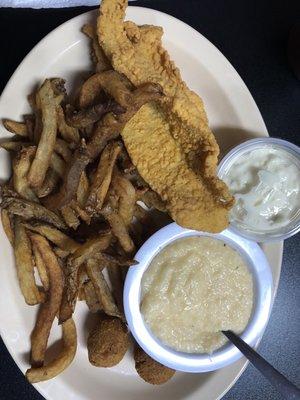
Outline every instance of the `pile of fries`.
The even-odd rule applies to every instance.
[[[12,177],[1,189],[1,219],[6,234],[14,249],[19,285],[26,303],[31,306],[40,304],[38,316],[31,337],[31,368],[25,373],[30,382],[37,382],[53,378],[69,366],[75,356],[77,344],[76,329],[73,316],[77,300],[85,301],[90,312],[99,314],[98,324],[90,333],[87,344],[89,359],[93,365],[107,367],[117,364],[123,357],[129,346],[129,337],[122,305],[123,285],[128,267],[134,264],[133,256],[136,250],[158,227],[142,204],[158,213],[165,213],[164,203],[146,184],[133,166],[119,135],[122,128],[143,104],[160,98],[162,94],[159,86],[150,83],[136,88],[123,76],[113,70],[98,44],[93,27],[87,24],[82,30],[91,38],[96,72],[83,83],[76,99],[71,100],[66,93],[63,80],[59,78],[46,79],[37,91],[28,97],[33,114],[25,115],[23,123],[4,119],[3,124],[7,130],[15,134],[12,138],[1,143],[1,147],[10,152],[12,160]],[[44,363],[50,331],[56,319],[62,327],[62,348],[58,357],[49,363]],[[138,363],[141,377],[152,383],[157,383],[152,376],[147,378],[148,369],[157,370],[160,375],[160,383],[170,378],[173,372],[139,353]]]

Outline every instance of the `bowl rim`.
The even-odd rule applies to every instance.
[[[249,269],[252,273],[254,285],[254,304],[250,320],[245,330],[240,336],[250,345],[255,345],[261,337],[268,321],[271,309],[273,280],[270,267],[263,251],[257,243],[248,240],[228,230],[222,232],[218,234],[213,234],[182,228],[175,223],[171,223],[157,232],[148,239],[139,250],[135,257],[138,264],[129,268],[125,282],[123,299],[126,319],[130,330],[137,342],[147,354],[160,363],[170,368],[181,371],[196,373],[213,371],[224,367],[236,361],[242,357],[242,353],[233,345],[228,343],[211,354],[186,353],[177,351],[161,343],[146,326],[140,311],[140,289],[142,276],[154,257],[166,246],[177,239],[190,236],[204,236],[213,237],[223,241],[238,251],[247,263]]]
[[[228,163],[232,163],[236,157],[261,146],[267,146],[280,148],[289,153],[294,157],[299,159],[300,163],[300,147],[288,141],[282,139],[270,137],[265,137],[263,138],[258,138],[250,139],[232,148],[228,153],[224,155],[219,164],[217,170],[218,177],[222,179],[224,170]],[[299,232],[300,232],[300,213],[298,217],[292,224],[289,224],[280,229],[268,232],[269,231],[256,232],[249,230],[249,231],[240,227],[233,221],[231,221],[230,225],[227,229],[247,239],[263,243],[281,241],[293,236]],[[287,228],[291,225],[290,229]]]

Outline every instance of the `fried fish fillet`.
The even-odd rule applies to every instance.
[[[188,165],[178,143],[174,139],[170,133],[170,126],[166,115],[157,103],[148,103],[141,108],[125,126],[121,133],[123,139],[132,160],[133,164],[137,166],[140,174],[153,190],[157,192],[166,203],[166,207],[174,221],[183,227],[210,232],[220,232],[228,226],[228,212],[218,196],[208,188],[201,176],[197,176]]]
[[[227,214],[235,201],[224,183],[216,177],[216,171],[219,148],[214,136],[209,127],[203,103],[199,96],[189,89],[182,79],[178,70],[161,43],[163,31],[160,27],[146,25],[138,27],[133,23],[123,23],[128,0],[103,0],[100,9],[100,15],[97,22],[97,31],[99,42],[115,70],[123,74],[136,86],[148,82],[159,84],[163,89],[165,95],[159,106],[143,108],[143,112],[137,114],[136,121],[140,118],[146,123],[143,128],[144,138],[142,142],[143,146],[138,149],[139,155],[132,153],[132,136],[139,136],[135,130],[131,137],[126,135],[127,127],[122,135],[126,147],[136,167],[146,182],[164,198],[168,198],[169,210],[173,218],[183,226],[204,229],[214,232],[224,229],[228,224]],[[148,168],[162,157],[153,151],[153,147],[149,147],[149,140],[153,132],[147,129],[155,129],[153,122],[147,120],[148,115],[142,115],[146,108],[155,121],[160,121],[163,115],[163,130],[172,149],[168,156],[161,137],[156,135],[158,151],[164,154],[164,160],[170,169],[174,160],[171,155],[175,150],[176,144],[176,154],[180,158],[185,171],[193,179],[187,179],[180,175],[176,181],[180,180],[191,186],[185,186],[184,191],[190,195],[181,202],[177,195],[173,198],[173,189],[168,186],[170,182],[166,178],[164,171],[157,171],[159,175],[151,174],[151,179],[137,160],[148,157]],[[207,223],[195,220],[195,215],[187,216],[192,210],[197,213],[197,218],[207,218]],[[206,204],[196,205],[197,201],[205,199]],[[177,174],[184,172],[175,168]],[[216,219],[211,221],[213,211]],[[209,208],[210,215],[205,214]],[[132,126],[133,122],[129,122],[128,126]],[[197,193],[194,197],[195,186]],[[143,154],[145,148],[148,152]],[[180,185],[176,185],[177,191]]]
[[[161,41],[163,29],[159,27],[146,25],[138,27],[131,21],[131,32],[135,26],[135,35],[129,34],[128,27],[128,22],[123,23],[128,0],[102,0],[97,26],[98,37],[103,50],[111,61],[114,69],[123,74],[136,86],[147,82],[151,82],[160,84],[166,96],[163,104],[164,110],[168,114],[171,134],[180,145],[187,158],[188,163],[195,173],[207,176],[214,176],[216,168],[219,149],[213,134],[209,128],[208,122],[203,103],[199,96],[188,88],[186,84],[182,79],[179,71],[162,45]]]

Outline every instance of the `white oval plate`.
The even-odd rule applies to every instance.
[[[183,77],[191,88],[201,95],[204,101],[211,126],[217,137],[223,153],[239,142],[252,137],[267,136],[267,131],[259,111],[251,95],[240,77],[223,55],[204,37],[186,24],[168,15],[154,10],[137,7],[129,7],[127,15],[129,19],[139,24],[156,24],[164,27],[164,44],[182,72]],[[87,400],[141,400],[163,399],[210,400],[220,399],[239,377],[246,365],[245,358],[217,372],[203,374],[192,374],[178,373],[167,384],[157,387],[146,384],[136,374],[130,353],[116,368],[100,369],[91,366],[88,361],[86,347],[86,337],[87,327],[90,323],[86,307],[80,303],[75,311],[79,338],[76,358],[70,368],[54,380],[34,385],[39,392],[48,400],[66,399]],[[48,35],[30,52],[12,76],[1,96],[0,103],[0,118],[19,119],[25,113],[29,111],[26,98],[33,88],[45,78],[57,76],[67,79],[67,88],[72,90],[89,69],[91,69],[88,41],[80,31],[84,23],[95,20],[96,12],[91,11],[66,22]],[[29,337],[35,320],[36,309],[25,305],[18,286],[12,251],[1,227],[0,232],[0,290],[1,294],[0,311],[1,324],[0,333],[7,347],[18,366],[24,373],[28,366]],[[276,290],[280,274],[282,251],[282,243],[265,245],[264,249],[272,269],[274,283],[273,296]],[[0,153],[0,181],[8,179],[10,171],[8,156],[1,148]],[[60,336],[59,329],[53,328],[51,343]],[[10,135],[1,125],[0,138]]]

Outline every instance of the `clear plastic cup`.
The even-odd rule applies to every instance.
[[[218,168],[218,176],[223,179],[237,159],[248,152],[256,149],[271,148],[283,150],[298,168],[300,172],[300,148],[297,146],[287,141],[268,137],[251,139],[233,148],[221,161]],[[295,215],[286,225],[272,229],[255,229],[244,223],[235,219],[233,213],[231,213],[230,220],[230,230],[246,238],[259,242],[279,241],[286,239],[294,235],[300,231],[300,203],[298,209]]]

